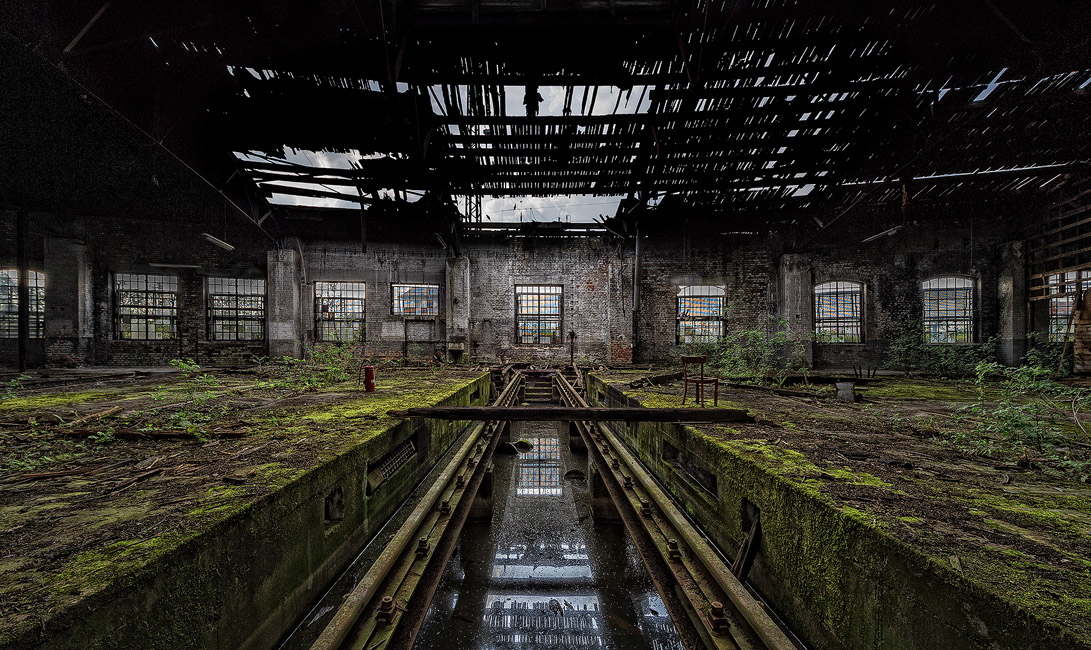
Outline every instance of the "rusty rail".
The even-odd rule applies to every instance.
[[[654,542],[661,558],[669,568],[686,599],[691,620],[705,643],[709,648],[764,648],[768,650],[796,650],[795,646],[736,577],[700,532],[696,529],[622,441],[607,428],[595,423],[578,422],[577,429],[584,440],[595,467],[604,477],[608,475],[622,488],[620,497],[608,488],[618,509],[627,508],[638,516],[621,516],[628,528],[634,520]],[[561,373],[554,377],[562,399],[568,406],[586,408],[587,404]]]
[[[493,450],[505,423],[501,421],[490,421],[477,424],[465,441],[399,530],[394,535],[375,562],[345,599],[313,645],[311,650],[332,650],[346,648],[380,650],[389,647],[399,629],[410,600],[417,596],[418,583],[430,565],[438,564],[440,573],[445,565],[483,479]],[[524,377],[518,372],[497,398],[496,405],[506,405],[515,402]],[[412,629],[399,635],[407,647],[411,645],[420,623],[419,619],[411,624]],[[435,585],[428,590],[424,609],[431,600]]]

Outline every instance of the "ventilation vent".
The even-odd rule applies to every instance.
[[[371,466],[368,473],[368,492],[372,492],[380,485],[395,474],[397,470],[410,461],[416,453],[416,447],[412,439],[408,439],[396,447],[379,461]]]

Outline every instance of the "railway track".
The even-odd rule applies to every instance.
[[[576,421],[570,426],[588,452],[591,469],[602,482],[650,572],[686,647],[719,650],[792,650],[796,648],[726,564],[619,439],[601,423]],[[345,599],[313,645],[311,650],[409,650],[413,645],[444,570],[458,542],[463,525],[476,509],[477,514],[491,512],[491,504],[484,502],[481,492],[491,494],[491,458],[508,422],[478,422],[401,528],[392,536],[382,553]],[[567,408],[589,408],[577,391],[558,371],[515,371],[492,405],[512,408],[528,398],[527,385],[540,389],[544,379],[552,384],[552,395]]]

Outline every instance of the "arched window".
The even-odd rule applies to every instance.
[[[816,285],[814,289],[815,321],[815,333],[817,341],[823,343],[861,343],[863,339],[862,313],[863,295],[863,285],[855,282],[834,281]]]
[[[2,269],[0,273],[0,338],[18,338],[18,269]],[[44,330],[44,289],[45,277],[43,273],[34,271],[27,271],[27,278],[29,293],[28,309],[29,313],[29,338],[42,338]]]
[[[1091,287],[1091,278],[1088,278],[1088,271],[1074,271],[1061,274],[1047,275],[1046,282],[1049,297],[1049,340],[1061,343],[1072,336],[1072,324],[1071,315],[1078,296]]]
[[[925,341],[929,343],[972,343],[974,339],[973,329],[974,301],[974,292],[973,279],[951,276],[930,279],[922,282],[923,300],[923,325],[925,333]]]
[[[725,317],[725,287],[712,285],[689,285],[680,287],[677,296],[677,342],[681,344],[701,342],[716,342],[724,335]]]

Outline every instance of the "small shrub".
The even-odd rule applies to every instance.
[[[3,387],[0,391],[0,400],[16,398],[19,392],[24,389],[24,383],[31,377],[25,374],[21,374],[16,377],[3,384]]]

